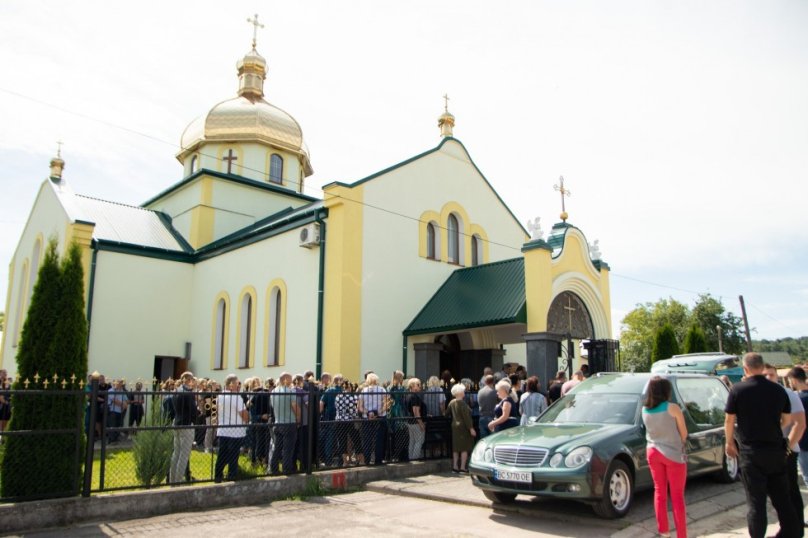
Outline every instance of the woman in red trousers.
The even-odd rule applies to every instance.
[[[684,492],[687,472],[686,453],[685,448],[687,436],[687,431],[683,414],[679,406],[669,401],[672,393],[672,386],[669,380],[656,376],[649,381],[642,416],[646,427],[647,457],[655,488],[654,503],[659,536],[670,537],[670,530],[667,512],[667,492],[670,487],[670,492],[677,538],[687,538]]]

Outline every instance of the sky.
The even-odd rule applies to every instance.
[[[477,166],[522,223],[539,216],[545,232],[559,219],[560,199],[553,187],[562,175],[572,195],[566,200],[569,222],[598,244],[610,268],[613,329],[617,336],[623,316],[638,304],[671,297],[691,306],[701,292],[720,298],[728,310],[740,315],[738,296],[743,294],[754,339],[808,336],[808,182],[808,3],[801,1],[620,1],[294,1],[55,2],[6,0],[0,3],[0,306],[5,306],[8,269],[29,212],[61,139],[66,179],[76,193],[137,205],[181,179],[182,169],[175,156],[184,127],[215,104],[237,95],[236,61],[250,49],[253,29],[246,19],[259,13],[258,50],[269,62],[264,98],[293,115],[302,127],[315,170],[304,193],[320,197],[322,184],[355,181],[438,145],[437,118],[443,111],[445,93],[456,120],[454,136],[463,142]]]

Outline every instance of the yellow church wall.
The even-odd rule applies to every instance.
[[[301,372],[313,368],[316,353],[317,293],[319,262],[319,248],[306,249],[298,246],[299,229],[289,231],[198,263],[194,265],[192,290],[190,294],[190,340],[193,345],[192,369],[194,373],[222,381],[228,373],[235,373],[242,379],[253,376],[277,378],[282,371]],[[285,297],[283,308],[282,345],[284,364],[267,367],[267,319],[268,289],[280,281],[285,284]],[[248,286],[255,289],[256,297],[253,362],[251,368],[238,368],[239,331],[238,320],[240,306],[239,298],[243,289]],[[213,331],[215,327],[213,318],[215,299],[225,292],[231,300],[226,322],[228,334],[226,352],[227,362],[223,369],[213,369]]]
[[[606,277],[594,266],[590,259],[589,248],[585,237],[577,228],[569,227],[566,233],[563,250],[559,256],[552,261],[552,296],[554,297],[565,291],[570,291],[577,294],[584,302],[588,309],[594,325],[597,338],[612,338],[610,309],[608,272],[604,270]]]
[[[108,376],[115,377],[151,379],[155,355],[183,357],[185,353],[185,342],[189,341],[189,322],[191,318],[193,265],[104,251],[97,254],[91,329],[88,352],[91,367]],[[194,345],[192,351],[192,360],[189,368],[194,369],[208,346]]]
[[[550,277],[552,270],[551,252],[543,248],[532,248],[524,252],[525,268],[525,285],[527,316],[527,333],[545,332],[547,328],[547,314],[553,297],[552,288],[552,281]]]
[[[448,213],[453,210],[460,214],[468,232],[481,231],[493,242],[483,248],[483,258],[489,262],[521,256],[520,248],[527,238],[525,232],[496,197],[475,168],[458,142],[448,140],[439,150],[373,178],[363,184],[365,206],[363,220],[361,351],[362,370],[372,369],[385,378],[402,364],[402,331],[457,266],[425,258],[425,225],[420,222],[423,216],[440,216],[443,227]],[[414,373],[413,337],[408,342],[408,371]],[[470,263],[470,237],[465,237],[465,266]],[[440,239],[441,251],[445,252],[446,240],[444,231]],[[329,248],[332,235],[329,227]],[[413,216],[409,220],[399,215]],[[387,212],[373,207],[386,208]]]
[[[323,370],[333,373],[339,372],[351,379],[358,379],[361,367],[362,344],[363,296],[365,292],[366,279],[363,270],[364,242],[367,231],[365,227],[364,194],[365,186],[361,185],[352,189],[336,184],[324,187],[325,205],[328,210],[326,245],[325,294],[323,324]]]

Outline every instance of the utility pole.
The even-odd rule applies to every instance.
[[[745,306],[743,295],[739,295],[739,299],[741,308],[742,317],[744,325],[747,348],[747,352],[752,352],[752,346],[750,333],[748,321]]]
[[[722,329],[721,325],[716,325],[716,329],[718,337],[718,341],[719,351],[721,353],[723,353]]]

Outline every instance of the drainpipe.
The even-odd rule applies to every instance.
[[[402,371],[407,375],[408,350],[408,341],[407,336],[403,336],[402,341],[403,339],[402,346],[402,355],[403,353],[402,362]]]
[[[89,351],[89,347],[91,327],[92,312],[94,293],[94,285],[97,268],[98,245],[94,239],[91,244],[92,251],[92,255],[90,267],[88,298],[87,309],[87,335],[88,353]]]
[[[322,220],[323,213],[318,211],[315,218],[315,222],[318,223],[320,232],[318,292],[317,336],[316,345],[316,363],[315,368],[316,374],[316,378],[320,379],[322,371],[323,327],[324,289],[324,275],[325,261],[326,239],[326,222]]]

